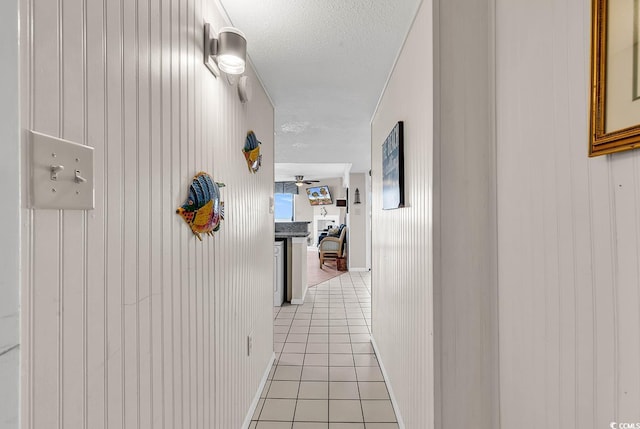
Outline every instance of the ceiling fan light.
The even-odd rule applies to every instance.
[[[304,183],[302,182],[296,182],[296,186],[300,187],[303,186]]]

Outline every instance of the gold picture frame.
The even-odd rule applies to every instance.
[[[589,157],[629,150],[640,147],[640,48],[639,42],[640,34],[640,0],[625,1],[615,0],[592,0],[591,80],[590,133]]]

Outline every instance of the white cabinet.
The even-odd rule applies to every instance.
[[[274,242],[274,306],[281,306],[284,301],[285,288],[284,267],[285,262],[284,255],[284,242],[282,241]]]

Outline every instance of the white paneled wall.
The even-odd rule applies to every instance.
[[[427,428],[472,427],[493,429],[499,426],[497,299],[497,277],[494,116],[493,101],[493,62],[492,35],[489,31],[493,12],[491,1],[471,1],[423,2],[383,95],[372,125],[373,253],[372,271],[373,333],[405,426],[409,428]],[[381,145],[395,123],[403,119],[405,130],[405,156],[406,208],[390,211],[381,211]]]
[[[640,422],[640,225],[640,151],[629,152],[589,159],[587,155],[588,135],[590,32],[590,2],[576,0],[536,2],[517,0],[497,0],[497,62],[499,263],[500,307],[500,379],[502,428],[598,429],[609,427],[610,422]]]
[[[2,206],[0,213],[0,427],[4,429],[17,429],[19,425],[19,385],[20,363],[20,340],[19,336],[20,312],[19,298],[20,294],[20,156],[19,99],[19,58],[18,1],[13,1],[0,2],[0,50],[2,57],[0,64],[0,138],[0,199]]]
[[[348,216],[349,230],[348,254],[349,262],[349,269],[352,271],[356,270],[363,271],[368,270],[367,261],[367,249],[366,245],[368,232],[366,228],[366,218],[369,214],[365,177],[366,173],[351,173],[349,181],[349,212]],[[359,190],[360,198],[360,204],[355,204],[355,192],[357,188]]]
[[[273,107],[252,70],[247,71],[254,84],[254,100],[244,106],[238,101],[237,90],[223,78],[215,79],[202,64],[202,30],[205,19],[218,29],[226,22],[214,3],[201,0],[58,0],[22,0],[23,127],[95,147],[96,209],[91,211],[23,210],[23,285],[22,290],[24,361],[22,420],[25,428],[240,428],[272,354],[271,297],[272,261],[273,218],[268,209],[273,189]],[[185,199],[192,176],[202,169],[227,186],[221,190],[226,212],[221,231],[199,242],[174,211]],[[252,128],[262,142],[263,167],[255,176],[248,171],[241,152],[247,130]],[[247,357],[247,334],[254,336],[252,356]]]
[[[434,222],[434,289],[436,388],[436,428],[461,428],[494,429],[499,426],[498,349],[496,190],[494,90],[493,17],[493,0],[445,0],[436,2],[436,76],[434,83],[436,94],[434,146]]]
[[[425,0],[420,8],[372,122],[372,310],[372,326],[373,334],[406,427],[425,429],[432,428],[434,420],[433,259],[432,202],[433,178],[433,26],[432,1]],[[381,149],[383,142],[394,126],[400,120],[404,121],[405,163],[405,209],[382,211],[382,178]]]

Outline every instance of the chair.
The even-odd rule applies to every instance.
[[[339,237],[327,237],[323,239],[318,246],[319,250],[320,266],[321,270],[325,259],[335,259],[343,257],[344,242],[346,238],[347,231],[347,227],[343,227]]]

